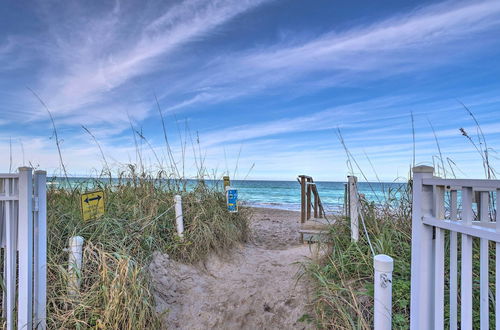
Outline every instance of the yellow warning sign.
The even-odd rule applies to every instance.
[[[228,186],[230,186],[230,177],[228,176],[224,176],[223,179],[224,185],[224,189]]]
[[[104,215],[105,209],[105,204],[104,191],[96,191],[87,193],[81,195],[81,202],[82,216],[84,221],[98,218]]]

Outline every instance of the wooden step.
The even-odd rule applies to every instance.
[[[305,242],[324,242],[329,240],[328,234],[329,230],[319,229],[300,229],[299,231],[302,243]]]
[[[327,219],[321,218],[313,218],[301,224],[301,229],[310,229],[327,230],[330,224]]]

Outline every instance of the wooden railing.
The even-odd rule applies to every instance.
[[[311,217],[313,211],[314,218],[323,218],[324,214],[324,210],[318,191],[316,184],[311,176],[304,175],[299,175],[297,179],[301,186],[301,224],[312,218]]]

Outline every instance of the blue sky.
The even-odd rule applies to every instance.
[[[465,103],[479,120],[491,148],[500,150],[500,1],[382,1],[188,0],[180,1],[4,1],[0,6],[0,134],[1,171],[8,171],[10,147],[13,155],[12,168],[29,163],[55,174],[61,173],[49,115],[29,89],[35,91],[51,110],[58,130],[64,163],[71,174],[88,175],[103,167],[99,150],[82,125],[88,128],[97,138],[109,163],[116,168],[138,160],[131,125],[143,134],[150,146],[136,135],[143,160],[153,170],[156,162],[152,149],[162,161],[167,158],[160,118],[155,101],[155,94],[165,115],[166,126],[175,157],[180,160],[184,140],[186,174],[194,176],[199,160],[192,153],[201,154],[206,167],[221,174],[226,170],[240,178],[256,179],[293,180],[297,174],[309,174],[320,180],[342,180],[348,173],[347,158],[337,135],[339,128],[348,147],[370,179],[375,179],[372,164],[381,180],[391,180],[407,175],[412,162],[412,127],[410,115],[413,111],[416,136],[416,163],[432,164],[438,152],[430,122],[436,132],[444,158],[455,161],[457,176],[484,177],[481,160],[473,146],[458,130],[463,127],[475,138],[476,130],[472,119],[458,101]],[[498,154],[491,150],[492,163],[496,165]]]

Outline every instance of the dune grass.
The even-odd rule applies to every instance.
[[[187,124],[183,135],[175,117],[179,136],[179,153],[174,153],[167,134],[165,116],[155,95],[165,144],[165,148],[154,147],[129,117],[130,127],[135,147],[136,164],[126,164],[112,177],[113,170],[99,141],[89,128],[82,125],[83,132],[95,143],[103,162],[103,171],[94,178],[75,186],[71,181],[63,158],[62,139],[58,133],[55,119],[47,105],[34,90],[29,89],[47,113],[51,122],[61,173],[60,184],[51,186],[47,191],[48,253],[47,286],[48,300],[47,327],[51,329],[156,329],[164,325],[160,324],[161,317],[155,311],[155,304],[147,266],[155,251],[166,253],[175,260],[191,263],[202,261],[210,254],[222,254],[237,244],[246,241],[249,231],[249,210],[242,208],[237,214],[226,211],[225,196],[221,185],[209,186],[204,183],[208,173],[204,164],[205,158],[198,139],[194,140]],[[70,236],[81,236],[85,239],[83,269],[80,275],[81,287],[78,296],[68,295],[68,254],[66,250]],[[80,194],[95,189],[104,190],[106,201],[106,214],[98,220],[82,221],[80,206]],[[195,189],[186,190],[187,141],[191,141],[192,155],[196,168],[197,184]],[[174,194],[182,194],[185,233],[182,240],[177,236],[175,225]],[[152,166],[143,152],[143,143],[148,147],[147,154],[154,156],[156,171],[147,171],[148,166]],[[219,178],[214,174],[211,179]]]
[[[322,329],[371,329],[373,325],[373,256],[365,233],[360,225],[360,240],[356,243],[351,242],[349,218],[337,217],[335,223],[331,225],[329,237],[331,241],[330,250],[322,260],[308,264],[308,274],[315,279],[316,295],[313,301],[316,325]],[[409,329],[410,323],[411,234],[412,182],[411,175],[408,184],[398,191],[387,191],[385,201],[377,205],[361,200],[361,211],[375,254],[386,254],[394,258],[392,327],[396,329]],[[462,127],[458,130],[473,147],[479,156],[477,161],[483,166],[485,179],[496,179],[497,173],[491,162],[491,153],[496,151],[487,145],[485,136],[478,121],[470,109],[460,102],[474,123],[476,135],[470,134]],[[453,160],[445,156],[431,122],[429,122],[436,143],[437,153],[432,159],[435,175],[446,178],[456,178],[456,172],[464,174]],[[480,328],[479,315],[479,239],[475,238],[473,242],[473,328]],[[495,307],[494,297],[495,287],[495,251],[493,242],[490,242],[489,259],[490,271],[489,275],[490,291],[490,324],[494,324],[495,315],[491,312]],[[350,172],[354,174],[354,168],[367,181],[367,177],[346,144],[340,130],[338,130],[339,140],[345,151]],[[449,253],[447,252],[444,259],[445,267],[445,328],[449,326],[449,288],[446,280],[449,276]],[[415,132],[412,113],[413,153],[413,164],[415,167]],[[445,251],[449,251],[449,234],[446,234]],[[458,255],[461,253],[460,235],[458,235]],[[457,315],[460,319],[460,309]],[[460,301],[460,287],[458,292]],[[489,197],[494,200],[493,195]]]
[[[331,241],[329,253],[320,261],[308,264],[308,273],[315,280],[316,288],[316,294],[313,301],[317,326],[323,329],[371,329],[373,322],[373,255],[360,223],[360,240],[356,243],[351,241],[349,219],[344,217],[338,217],[335,223],[331,225],[329,237]],[[396,191],[388,191],[389,197],[386,204],[382,207],[377,207],[372,203],[362,200],[362,209],[367,231],[376,254],[383,253],[389,255],[395,259],[393,278],[393,328],[407,328],[409,324],[410,263],[411,239],[411,210],[408,203],[411,199],[410,192],[411,187],[407,185]]]
[[[182,192],[185,233],[184,239],[180,240],[176,234],[173,195],[179,192],[180,184],[171,180],[162,180],[159,175],[142,174],[138,175],[133,171],[120,174],[120,180],[95,179],[75,187],[53,187],[48,190],[48,328],[155,329],[160,327],[160,317],[156,313],[147,266],[154,251],[160,251],[179,261],[195,263],[202,260],[212,253],[223,253],[235,245],[247,239],[248,229],[248,215],[245,209],[236,214],[227,212],[222,188],[208,187],[201,179],[193,190]],[[77,297],[68,296],[67,290],[68,266],[68,254],[65,250],[69,238],[76,235],[84,237],[84,263],[81,278],[81,290]],[[98,220],[81,221],[80,194],[89,189],[103,189],[106,197],[106,214]]]
[[[315,280],[316,294],[313,301],[317,326],[321,329],[371,329],[373,324],[373,258],[366,235],[360,226],[360,238],[357,243],[351,242],[349,218],[340,218],[331,226],[329,236],[331,240],[330,251],[321,261],[308,264],[308,273]],[[392,313],[392,325],[394,329],[408,329],[410,325],[410,287],[411,265],[411,182],[398,193],[398,198],[389,198],[387,205],[377,207],[373,204],[362,200],[362,211],[366,226],[375,254],[386,254],[394,258],[394,267],[392,285],[393,308]],[[479,298],[480,242],[476,237],[473,241],[473,328],[480,328]],[[449,289],[448,285],[449,273],[449,238],[447,233],[445,249],[445,286],[444,295],[445,327],[449,327]],[[489,264],[490,268],[490,311],[495,309],[495,254],[494,243],[490,242]],[[490,312],[490,324],[495,324],[495,314]],[[458,240],[458,255],[461,251],[460,234]],[[457,316],[460,318],[460,309]],[[460,268],[460,258],[458,264]]]

